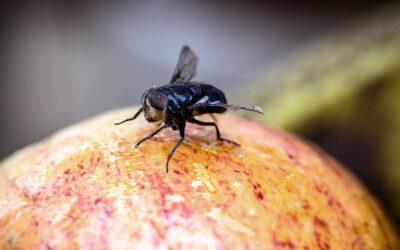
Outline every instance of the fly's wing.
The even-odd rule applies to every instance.
[[[198,62],[198,58],[197,57],[194,53],[188,46],[184,46],[181,51],[180,54],[178,63],[172,77],[170,81],[170,83],[181,82],[189,82],[196,74],[196,70]]]
[[[262,114],[264,114],[263,110],[258,106],[249,106],[245,105],[229,104],[222,103],[218,102],[219,103],[211,103],[207,106],[216,107],[221,107],[233,110],[241,110],[239,109],[250,111],[256,112]]]
[[[233,104],[222,103],[218,101],[216,102],[209,102],[209,98],[206,96],[202,98],[197,102],[193,105],[189,107],[189,108],[194,110],[199,108],[212,107],[221,107],[233,110],[239,110],[239,109],[256,112],[262,114],[264,114],[263,110],[260,107],[256,106],[239,105]]]

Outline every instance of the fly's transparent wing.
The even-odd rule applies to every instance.
[[[264,114],[263,110],[258,106],[238,105],[236,104],[215,103],[210,103],[209,106],[212,106],[221,107],[233,110],[244,110],[256,112],[262,114]]]
[[[263,110],[260,107],[256,106],[241,105],[233,104],[229,104],[218,102],[207,102],[209,101],[208,97],[203,97],[203,98],[193,105],[188,108],[193,109],[208,107],[221,107],[233,110],[244,110],[256,112],[262,114],[264,114]]]
[[[198,62],[198,58],[197,57],[194,53],[188,46],[184,46],[181,51],[180,54],[178,63],[172,77],[170,81],[170,83],[179,82],[189,82],[196,74],[196,70]]]

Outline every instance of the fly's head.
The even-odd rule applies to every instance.
[[[155,122],[163,120],[166,108],[167,108],[168,100],[168,96],[160,91],[153,87],[145,92],[142,97],[142,105],[144,113],[145,119],[149,122]]]

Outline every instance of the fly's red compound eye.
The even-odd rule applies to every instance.
[[[168,101],[168,96],[163,93],[159,91],[155,90],[150,90],[148,98],[150,106],[158,110],[163,110],[166,108]]]

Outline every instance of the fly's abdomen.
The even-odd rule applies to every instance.
[[[207,96],[209,98],[209,102],[214,102],[227,103],[227,101],[224,93],[219,89],[211,85],[207,84],[199,84],[202,90],[202,92],[203,96]],[[204,108],[199,108],[198,112],[201,114],[208,113],[224,113],[226,110],[226,108],[220,107],[206,107]]]

